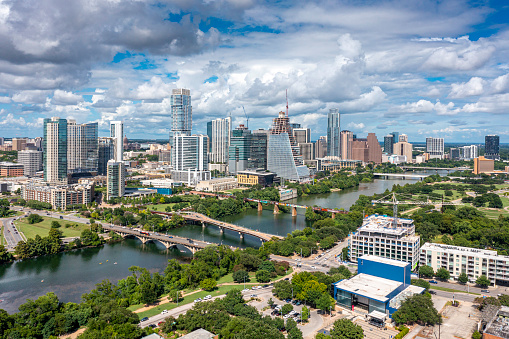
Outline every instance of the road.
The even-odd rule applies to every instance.
[[[13,222],[15,220],[19,218],[20,217],[10,217],[12,218],[7,218],[2,220],[3,225],[2,229],[3,231],[4,237],[7,243],[6,246],[7,250],[10,251],[14,250],[14,249],[19,241],[25,240],[19,232]]]

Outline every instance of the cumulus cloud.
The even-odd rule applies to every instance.
[[[362,123],[357,123],[351,122],[347,125],[348,127],[349,128],[355,130],[361,130],[365,128],[366,126],[365,124],[361,122]]]
[[[504,93],[509,92],[509,74],[505,74],[495,78],[491,84],[491,88],[492,92],[497,94],[500,93]]]
[[[362,94],[358,99],[353,100],[344,102],[339,104],[340,110],[344,112],[364,112],[369,110],[385,100],[386,96],[387,96],[381,88],[375,85],[370,92]]]
[[[423,66],[425,69],[438,70],[469,71],[480,68],[481,66],[485,65],[495,52],[495,46],[492,45],[483,41],[477,42],[470,42],[468,39],[466,46],[460,45],[456,45],[440,47],[434,50],[432,54],[428,57]]]
[[[396,108],[397,111],[409,113],[426,113],[433,112],[439,115],[454,115],[459,112],[459,108],[456,108],[453,102],[450,102],[446,104],[442,104],[438,99],[435,104],[427,100],[420,100],[417,102],[407,103]]]
[[[51,100],[51,103],[55,105],[75,105],[83,100],[82,96],[75,94],[74,93],[61,90],[56,90]]]
[[[453,98],[464,98],[470,96],[477,96],[483,94],[486,81],[479,77],[472,77],[468,82],[464,83],[455,83],[451,84],[451,91],[448,97]]]

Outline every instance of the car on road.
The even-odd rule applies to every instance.
[[[290,279],[288,278],[283,279],[286,281],[287,281]]]
[[[436,292],[432,290],[429,290],[429,293],[432,294],[436,295]]]
[[[157,326],[160,326],[165,323],[165,321],[162,321],[158,322]]]
[[[482,289],[481,292],[484,293],[489,293],[491,292],[487,289]]]
[[[251,297],[256,298],[258,296],[256,294],[252,294]]]
[[[438,284],[438,281],[434,280],[429,280],[429,283],[434,284]]]
[[[168,238],[173,238],[173,236],[168,236]]]
[[[250,289],[255,290],[258,288],[255,286],[254,286]]]
[[[301,319],[297,317],[295,317],[294,320],[296,323],[300,323],[301,321]]]
[[[312,269],[316,269],[316,267],[315,266],[311,266]]]
[[[287,303],[289,303],[293,300],[291,298],[287,298],[285,301]]]
[[[168,312],[168,310],[164,310],[160,313],[163,314],[167,314]]]
[[[142,322],[149,320],[149,318],[147,317],[145,317],[141,319],[141,323]]]
[[[151,328],[155,328],[158,327],[154,324],[151,324],[147,326]]]
[[[242,292],[245,293],[250,291],[250,289],[246,289],[248,288],[244,289],[243,288]]]
[[[198,298],[194,300],[195,303],[200,302],[203,300],[200,298]]]
[[[262,286],[264,287],[262,288],[266,288],[270,286],[267,284]]]

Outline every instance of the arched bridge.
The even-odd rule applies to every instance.
[[[244,238],[244,235],[249,235],[258,238],[262,241],[268,241],[275,237],[275,238],[282,239],[285,237],[261,232],[229,223],[213,219],[205,215],[199,213],[193,212],[180,212],[179,215],[183,217],[187,221],[201,223],[204,228],[207,224],[216,226],[220,229],[221,233],[226,229],[231,231],[238,232],[241,238]],[[157,214],[166,216],[170,217],[174,214],[167,212],[151,211],[152,214]]]

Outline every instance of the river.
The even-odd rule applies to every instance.
[[[109,244],[99,248],[89,248],[20,261],[0,266],[0,307],[11,313],[16,312],[19,306],[29,298],[34,299],[49,292],[55,292],[62,302],[79,302],[81,295],[93,289],[95,285],[105,279],[115,282],[131,274],[127,269],[134,265],[147,268],[152,272],[163,271],[168,260],[173,258],[183,261],[189,260],[191,254],[183,248],[168,250],[161,244],[148,243],[144,245],[137,239],[127,239],[119,243]],[[298,217],[293,217],[285,213],[274,215],[272,210],[266,209],[259,213],[256,209],[251,209],[240,215],[232,216],[223,219],[235,224],[273,234],[285,235],[290,232],[308,226],[304,218],[305,210],[298,210]],[[404,180],[400,179],[378,180],[368,183],[361,183],[359,187],[326,194],[302,197],[289,201],[304,205],[315,205],[331,208],[343,208],[347,210],[358,198],[360,194],[369,195],[383,192],[396,184],[416,183],[416,180]],[[259,247],[260,240],[247,236],[243,240],[235,233],[226,231],[222,235],[216,227],[203,227],[195,225],[188,225],[176,230],[172,230],[172,234],[239,247]]]

